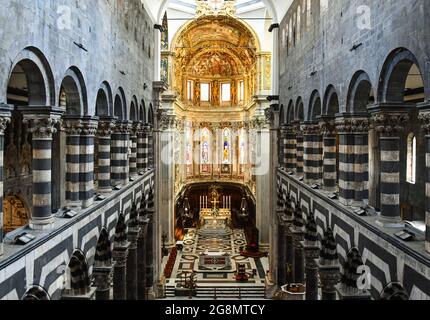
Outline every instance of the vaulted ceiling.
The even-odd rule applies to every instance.
[[[237,0],[236,5],[238,12],[245,12],[248,10],[253,10],[264,5],[266,6],[270,14],[273,18],[275,22],[280,22],[285,15],[287,11],[293,0]],[[195,0],[141,0],[144,4],[152,17],[157,23],[160,23],[166,9],[168,5],[173,5],[177,8],[181,8],[185,12],[189,13],[193,12]]]

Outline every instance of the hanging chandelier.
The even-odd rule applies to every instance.
[[[187,198],[185,198],[183,208],[184,213],[184,217],[185,217],[189,219],[193,218],[193,216],[191,212],[191,208],[190,206],[189,199]]]
[[[247,203],[245,196],[244,198],[243,196],[240,209],[239,216],[244,219],[248,218],[249,215]]]

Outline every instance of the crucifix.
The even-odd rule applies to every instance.
[[[214,196],[213,200],[211,202],[213,206],[213,209],[215,210],[217,209],[217,205],[221,202],[220,201],[219,202],[215,196]]]

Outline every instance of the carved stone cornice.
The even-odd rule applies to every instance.
[[[379,133],[385,136],[396,136],[400,134],[400,133],[404,131],[405,127],[409,120],[409,115],[406,113],[388,113],[382,112],[373,114],[371,120],[371,124],[372,128],[376,130]]]
[[[335,124],[336,129],[339,134],[346,134],[351,133],[349,134],[360,133],[369,133],[370,123],[368,118],[345,118],[343,117],[341,118],[336,119]]]

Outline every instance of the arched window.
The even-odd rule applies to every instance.
[[[193,148],[192,129],[188,127],[185,130],[185,161],[187,172],[188,175],[192,174],[193,156]]]
[[[240,172],[241,174],[244,173],[244,165],[246,165],[246,159],[247,155],[246,154],[247,150],[246,145],[246,135],[245,130],[243,127],[241,130],[240,128],[239,141],[239,156]]]
[[[222,163],[225,164],[231,164],[231,131],[227,128],[226,127],[223,131],[223,140],[222,159]]]
[[[204,128],[201,133],[201,159],[202,172],[204,173],[208,173],[210,172],[209,168],[210,160],[210,133],[208,129]]]
[[[417,151],[417,143],[416,136],[412,133],[408,136],[407,151],[407,182],[411,184],[415,184],[416,182],[416,173]]]

